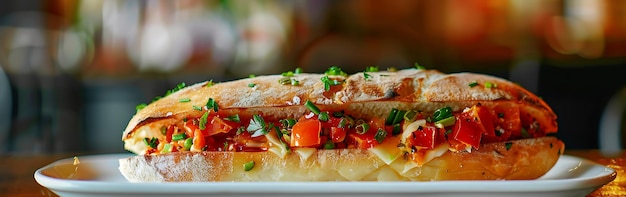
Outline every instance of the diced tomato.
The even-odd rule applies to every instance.
[[[192,149],[200,151],[198,150],[201,150],[205,147],[206,143],[205,138],[202,134],[201,132],[195,132],[193,136],[193,142]]]
[[[370,128],[368,132],[364,134],[352,133],[347,134],[348,139],[348,143],[353,144],[358,148],[364,149],[371,148],[378,144],[374,137],[376,132],[376,131]]]
[[[172,136],[174,132],[174,128],[175,129],[173,125],[169,125],[166,130],[166,142],[169,143],[172,141]]]
[[[346,132],[344,128],[332,127],[331,126],[330,137],[331,139],[334,143],[343,142],[346,136]]]
[[[320,145],[321,141],[320,138],[321,126],[321,122],[316,119],[300,119],[300,121],[295,124],[292,129],[291,141],[290,145],[293,147],[311,147]]]
[[[418,130],[414,131],[408,138],[407,140],[410,144],[411,146],[415,146],[420,149],[433,149],[437,143],[437,136],[438,130],[436,127],[432,126],[421,126]]]
[[[473,118],[475,122],[481,129],[484,134],[490,136],[495,136],[494,124],[493,115],[491,114],[491,110],[486,107],[484,107],[479,105],[475,105],[470,109],[470,113]]]
[[[210,136],[221,133],[226,133],[230,132],[233,128],[237,127],[237,124],[226,121],[216,116],[215,116],[213,117],[212,117],[210,122],[206,125],[206,129],[201,131],[205,137],[206,136]]]
[[[456,117],[456,123],[453,130],[452,135],[453,139],[458,140],[458,141],[472,146],[478,148],[480,144],[481,139],[484,129],[477,124],[469,113],[462,113]]]

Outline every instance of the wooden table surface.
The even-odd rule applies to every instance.
[[[33,175],[35,170],[57,160],[75,156],[70,154],[54,154],[52,155],[0,155],[0,196],[58,196],[43,186],[41,186],[34,180]],[[564,154],[585,158],[610,167],[617,171],[617,178],[611,182],[587,196],[599,197],[618,196],[626,196],[626,177],[625,173],[626,165],[626,150],[619,154],[610,156],[604,155],[596,150],[568,150]]]

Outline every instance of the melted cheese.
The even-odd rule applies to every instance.
[[[124,147],[125,149],[137,154],[142,155],[145,153],[148,148],[148,146],[142,140],[146,138],[150,139],[153,137],[157,137],[161,134],[157,132],[160,130],[155,128],[161,127],[156,125],[151,126],[145,125],[143,126],[138,128],[134,131],[133,135],[134,136],[129,138],[124,141],[125,142]]]
[[[300,157],[302,161],[306,160],[318,150],[315,148],[294,148],[294,152],[295,152],[300,155]]]
[[[266,137],[269,143],[269,146],[268,151],[269,151],[275,154],[281,158],[283,158],[289,153],[289,149],[288,149],[286,144],[279,139],[278,138],[276,133],[274,132],[268,132],[270,133],[266,134]]]
[[[402,151],[398,146],[401,140],[398,136],[392,136],[385,139],[384,143],[369,149],[368,150],[377,156],[388,165],[390,164],[398,158],[402,156]]]

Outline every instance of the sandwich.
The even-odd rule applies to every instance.
[[[119,159],[119,171],[129,182],[207,182],[230,181],[428,181],[451,180],[525,180],[539,178],[553,167],[564,150],[564,143],[554,136],[558,129],[555,112],[544,101],[531,92],[505,79],[477,73],[447,73],[420,68],[380,71],[375,67],[349,75],[334,65],[323,74],[304,73],[299,69],[276,75],[257,76],[219,83],[207,81],[188,86],[181,84],[147,105],[140,105],[122,135],[125,149],[137,155]]]

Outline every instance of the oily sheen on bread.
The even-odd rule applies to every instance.
[[[564,148],[564,144],[554,137],[543,137],[548,134],[557,132],[556,116],[550,107],[535,95],[514,83],[492,76],[469,73],[446,74],[433,70],[408,69],[392,72],[359,73],[343,76],[332,76],[332,80],[341,82],[328,88],[328,82],[323,81],[324,74],[296,74],[288,78],[297,81],[298,85],[283,85],[277,82],[286,77],[281,75],[262,76],[220,83],[203,82],[184,88],[151,103],[132,117],[122,136],[126,149],[139,155],[120,160],[120,171],[130,182],[193,181],[388,181],[401,180],[533,179],[545,174],[557,161]],[[289,153],[280,155],[273,152],[187,151],[157,154],[147,154],[146,140],[163,136],[163,128],[175,124],[189,117],[200,117],[211,109],[206,108],[198,110],[197,106],[205,106],[210,98],[219,104],[219,112],[223,114],[236,114],[243,117],[259,115],[268,120],[291,118],[296,119],[312,113],[305,105],[305,100],[313,103],[322,111],[340,111],[357,119],[385,118],[392,109],[415,109],[430,114],[443,107],[450,107],[452,111],[459,112],[474,106],[481,106],[493,108],[500,106],[512,106],[519,109],[520,114],[532,117],[531,127],[541,127],[541,135],[483,143],[478,147],[453,151],[448,145],[440,146],[425,154],[426,162],[417,164],[407,161],[406,151],[400,156],[394,152],[393,160],[381,157],[380,151],[361,148],[339,148],[330,150],[292,147]],[[402,145],[401,135],[385,137],[386,146]],[[241,166],[250,161],[256,161],[255,168],[246,170]]]

